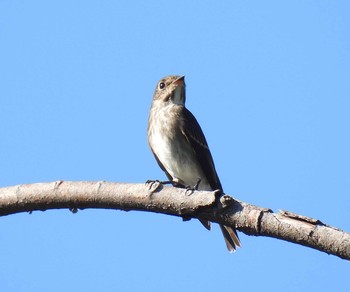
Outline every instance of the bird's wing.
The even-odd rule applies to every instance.
[[[201,128],[199,124],[196,119],[191,112],[184,107],[183,115],[184,121],[181,126],[181,130],[190,144],[194,151],[206,177],[206,178],[213,190],[219,190],[223,191],[220,181],[216,172],[213,160],[205,137]]]

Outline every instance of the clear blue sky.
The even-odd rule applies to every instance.
[[[99,180],[142,183],[148,179],[165,178],[148,148],[146,137],[148,113],[157,79],[169,74],[185,74],[187,84],[187,106],[197,117],[206,135],[225,191],[244,201],[275,210],[284,209],[319,219],[329,224],[350,232],[350,134],[350,1],[344,1],[102,1],[25,1],[1,0],[0,8],[0,186],[59,180]],[[147,213],[98,210],[85,210],[73,215],[67,209],[16,215],[0,218],[0,275],[1,291],[252,291],[260,290],[279,291],[337,291],[349,284],[350,264],[336,257],[275,239],[250,237],[240,233],[243,247],[234,254],[228,254],[218,228],[209,233],[196,221],[183,223],[179,218]]]

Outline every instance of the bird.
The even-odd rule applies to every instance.
[[[218,191],[223,194],[223,189],[215,168],[214,162],[205,137],[201,128],[195,117],[186,107],[185,76],[175,75],[171,75],[160,79],[156,86],[149,115],[147,132],[148,138],[148,143],[155,158],[159,166],[165,173],[171,184],[176,187],[184,188],[188,188],[193,190]],[[230,252],[234,252],[240,243],[236,230],[228,226],[220,224],[227,248]],[[209,231],[211,226],[210,222],[203,219],[198,219]]]

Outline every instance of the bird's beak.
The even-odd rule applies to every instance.
[[[174,81],[175,84],[177,85],[184,84],[184,82],[185,76],[183,76],[185,75],[181,76]]]
[[[181,76],[172,83],[176,85],[176,88],[173,93],[172,98],[173,102],[176,104],[184,105],[186,97],[185,96],[185,88],[184,77],[186,76]]]

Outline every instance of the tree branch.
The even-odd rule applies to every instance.
[[[323,224],[321,221],[285,211],[274,213],[270,210],[239,201],[227,195],[218,198],[215,192],[196,191],[189,196],[184,189],[170,187],[156,186],[157,191],[152,193],[145,184],[135,184],[102,182],[79,182],[57,181],[49,183],[39,183],[0,188],[0,216],[23,212],[29,212],[37,210],[41,210],[69,208],[73,211],[80,209],[93,208],[114,209],[127,211],[134,210],[154,212],[182,217],[187,220],[193,218],[200,218],[234,227],[248,235],[273,237],[306,246],[350,260],[350,234],[336,228]]]

